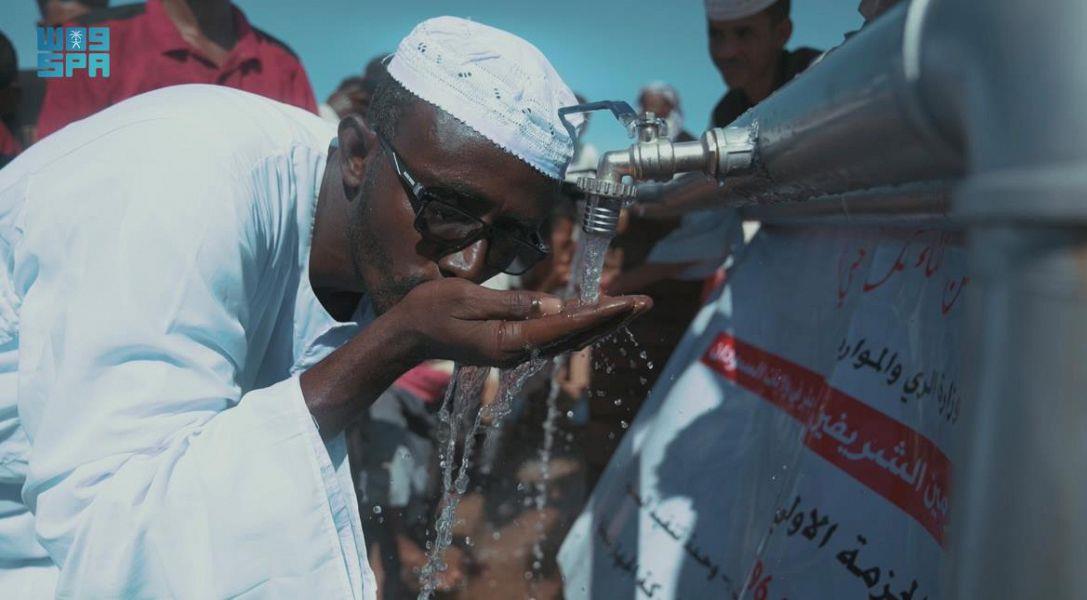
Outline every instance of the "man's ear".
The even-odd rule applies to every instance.
[[[360,115],[351,114],[342,119],[338,127],[338,136],[343,184],[348,198],[353,198],[362,184],[368,159],[378,153],[378,143],[376,134]]]
[[[775,35],[777,39],[777,46],[784,49],[792,35],[793,31],[793,23],[790,17],[782,20],[775,25]]]

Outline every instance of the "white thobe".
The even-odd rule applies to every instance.
[[[222,86],[185,85],[143,94],[74,124],[36,144],[0,173],[0,595],[22,598],[39,594],[86,598],[374,598],[375,584],[368,564],[342,436],[325,445],[304,402],[297,375],[350,338],[366,317],[361,308],[352,323],[338,323],[322,308],[309,285],[308,260],[317,193],[335,127],[302,110]]]

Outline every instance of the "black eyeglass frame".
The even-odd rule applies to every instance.
[[[505,265],[494,264],[490,259],[492,248],[488,248],[488,266],[510,275],[518,276],[526,273],[550,254],[550,247],[540,239],[529,241],[508,232],[502,228],[487,223],[475,215],[467,212],[455,205],[441,199],[413,176],[404,165],[401,156],[384,136],[378,133],[377,137],[390,158],[393,169],[409,197],[415,216],[413,226],[427,240],[439,246],[442,252],[451,253],[460,251],[485,238],[493,241],[497,237],[506,238],[513,244],[530,252],[527,259],[516,252],[511,253]],[[428,230],[424,213],[428,205],[432,203],[478,224],[478,230],[457,241],[434,237]],[[522,269],[510,268],[519,258],[525,263]],[[539,239],[539,232],[534,233]]]

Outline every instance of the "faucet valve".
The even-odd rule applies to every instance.
[[[633,185],[589,177],[579,177],[577,181],[577,186],[579,190],[588,196],[599,196],[623,200],[633,200],[636,195],[636,187]]]
[[[582,220],[582,230],[586,233],[611,237],[615,235],[619,224],[622,209],[632,202],[636,195],[636,186],[627,184],[589,177],[580,177],[577,183],[579,189],[587,195],[587,199]]]
[[[581,228],[587,233],[611,237],[615,235],[622,209],[633,201],[636,195],[636,186],[624,182],[669,181],[679,173],[700,172],[722,181],[729,177],[751,173],[756,164],[757,126],[719,128],[707,131],[699,141],[674,142],[668,138],[667,123],[650,112],[639,115],[625,102],[604,101],[559,109],[559,115],[572,140],[578,140],[578,130],[566,117],[570,114],[610,110],[636,141],[628,148],[606,153],[600,161],[595,178],[578,178],[576,187],[588,196]]]

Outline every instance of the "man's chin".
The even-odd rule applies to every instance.
[[[731,90],[740,89],[744,89],[745,78],[740,76],[734,75],[723,75],[723,79],[727,87]]]
[[[719,65],[715,65],[724,82],[728,88],[733,89],[742,88],[747,79],[743,67],[731,66],[723,68]]]
[[[370,296],[372,304],[376,314],[380,315],[385,313],[399,302],[411,291],[417,286],[430,280],[429,278],[421,277],[412,277],[392,281],[383,286],[370,290]]]

